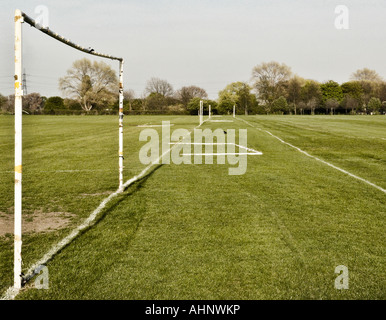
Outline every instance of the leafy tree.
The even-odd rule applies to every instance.
[[[244,82],[236,82],[235,85],[235,90],[238,97],[238,100],[236,104],[241,113],[242,113],[248,116],[249,110],[251,110],[256,102],[256,100],[255,95],[251,93],[252,88],[246,83]]]
[[[345,109],[347,114],[347,110],[351,110],[351,112],[354,112],[360,107],[361,103],[361,97],[363,93],[363,90],[360,82],[358,81],[351,81],[342,84],[341,87],[343,95],[342,105]]]
[[[138,99],[134,99],[132,103],[132,110],[144,110],[145,106],[144,108],[144,103],[143,99],[137,98]]]
[[[70,110],[82,110],[82,106],[77,100],[71,99],[64,99],[63,104],[64,102],[64,108]],[[61,109],[60,107],[59,109]]]
[[[286,98],[283,96],[281,96],[273,102],[273,112],[285,113],[289,112],[288,104]]]
[[[316,109],[319,105],[323,98],[321,89],[319,83],[313,80],[306,80],[305,84],[302,86],[301,91],[301,100],[302,104],[300,105],[299,106],[303,115],[304,110],[310,109],[311,114],[314,114]]]
[[[165,96],[159,93],[155,92],[152,92],[145,100],[145,108],[146,110],[157,111],[162,111],[166,109],[167,104],[167,100]]]
[[[232,92],[226,91],[228,90],[222,90],[224,91],[220,91],[219,95],[218,112],[221,114],[229,114],[233,112],[233,107],[236,105],[238,97]]]
[[[341,85],[342,92],[344,96],[348,95],[354,98],[359,99],[363,91],[362,88],[361,83],[358,81],[349,81],[351,82],[346,82]]]
[[[386,101],[386,82],[382,82],[381,84],[380,82],[379,89],[379,97],[382,102],[385,101]]]
[[[241,114],[248,114],[248,110],[253,110],[256,106],[257,103],[255,95],[251,93],[252,88],[248,84],[244,82],[235,82],[227,85],[225,89],[219,92],[219,109],[221,113],[229,113],[233,112],[233,106],[236,105],[236,113]]]
[[[382,103],[380,99],[375,97],[372,97],[369,102],[367,106],[367,111],[372,113],[376,113],[379,112],[382,106]]]
[[[361,110],[364,111],[366,110],[366,107],[372,97],[376,97],[380,95],[380,90],[378,89],[381,89],[380,83],[376,82],[366,81],[365,80],[359,82],[362,88],[361,101]]]
[[[191,100],[194,98],[198,98],[203,99],[207,98],[208,96],[207,92],[202,88],[195,86],[190,86],[186,87],[186,86],[179,89],[176,93],[176,97],[183,105],[186,109]]]
[[[200,101],[203,101],[204,114],[208,114],[209,109],[209,105],[211,105],[211,109],[213,113],[217,113],[218,107],[217,102],[212,100],[204,100],[198,97],[191,99],[187,107],[188,112],[192,115],[198,115],[198,113],[200,106]]]
[[[338,83],[334,81],[330,80],[325,83],[321,84],[320,87],[322,92],[323,102],[327,112],[329,108],[333,114],[335,107],[336,109],[338,104],[338,107],[340,103],[343,99],[343,94],[342,89]]]
[[[64,94],[77,100],[85,111],[90,111],[94,106],[110,104],[114,103],[117,98],[117,91],[118,81],[115,71],[107,64],[103,62],[91,61],[85,58],[80,60],[75,61],[65,77],[59,79],[59,86]]]
[[[322,92],[323,102],[325,102],[329,99],[334,99],[339,102],[343,99],[343,94],[342,89],[338,83],[334,81],[331,80],[327,82],[320,85],[321,90]]]
[[[266,107],[266,111],[270,112],[273,101],[277,99],[281,96],[285,94],[285,84],[292,75],[291,69],[287,65],[272,61],[273,62],[263,63],[253,68],[252,74],[252,78],[255,82],[254,83],[254,88],[256,89],[259,99],[262,100]]]
[[[64,99],[58,96],[55,96],[48,98],[44,106],[44,113],[50,114],[54,114],[56,109],[57,110],[66,109],[64,103]]]
[[[386,101],[383,101],[380,109],[380,113],[382,114],[386,114]]]

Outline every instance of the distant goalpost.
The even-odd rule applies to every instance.
[[[108,59],[119,61],[119,164],[119,190],[122,190],[124,186],[123,181],[123,88],[123,69],[124,59],[122,58],[96,52],[91,49],[87,49],[59,35],[48,28],[40,25],[27,15],[18,9],[16,9],[14,18],[15,24],[15,74],[14,78],[15,92],[15,177],[14,200],[14,289],[19,290],[22,286],[22,260],[21,256],[22,242],[22,98],[23,94],[22,81],[22,23],[25,22],[51,37],[69,46],[86,53]]]

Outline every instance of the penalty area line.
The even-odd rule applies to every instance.
[[[256,129],[267,133],[282,143],[287,145],[305,155],[324,164],[341,172],[349,176],[365,183],[375,188],[384,193],[386,193],[386,190],[379,186],[367,180],[349,172],[328,162],[310,154],[307,152],[285,141],[279,137],[266,130],[261,129],[251,124],[245,120],[240,118],[235,118],[242,121],[252,127]]]

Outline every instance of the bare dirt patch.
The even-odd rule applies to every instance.
[[[36,210],[31,214],[27,214],[23,215],[22,228],[22,233],[34,233],[51,232],[57,230],[62,229],[66,227],[70,224],[71,220],[75,215],[71,213],[63,212],[44,212],[40,210]],[[14,218],[13,214],[6,213],[0,212],[0,236],[3,236],[7,234],[14,234]]]

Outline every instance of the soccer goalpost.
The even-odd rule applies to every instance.
[[[199,113],[199,120],[200,126],[202,125],[204,120],[203,121],[204,110],[203,106],[203,102],[204,101],[200,100]]]
[[[113,56],[96,52],[92,49],[88,49],[76,44],[52,31],[48,28],[40,25],[27,15],[18,9],[16,9],[14,18],[15,24],[15,73],[14,77],[15,93],[15,177],[14,200],[14,289],[19,290],[22,286],[22,259],[21,255],[22,243],[22,98],[23,94],[22,81],[22,23],[25,22],[51,37],[69,46],[86,53],[100,57],[119,61],[119,161],[118,165],[119,169],[119,190],[122,190],[124,186],[123,181],[123,66],[124,62],[123,58]]]

